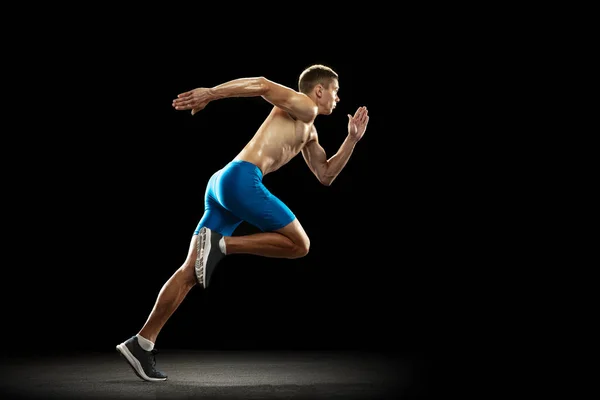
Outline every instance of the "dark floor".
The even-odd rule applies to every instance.
[[[190,351],[164,349],[156,356],[158,368],[168,374],[168,380],[163,382],[146,382],[137,377],[129,366],[117,352],[111,353],[79,353],[60,356],[14,357],[1,360],[2,378],[0,385],[1,398],[61,399],[281,399],[396,399],[416,397],[419,393],[414,362],[407,359],[366,352],[322,352]]]

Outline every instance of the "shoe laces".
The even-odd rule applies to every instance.
[[[151,363],[151,366],[154,368],[156,364],[156,362],[155,357],[157,353],[158,355],[158,350],[156,349],[154,349],[150,351],[148,356]]]

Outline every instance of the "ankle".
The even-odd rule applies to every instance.
[[[137,334],[137,336],[138,342],[141,348],[146,351],[150,351],[154,349],[154,342],[146,338],[139,334]]]

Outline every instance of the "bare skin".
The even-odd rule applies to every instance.
[[[271,81],[263,77],[236,79],[211,88],[198,88],[181,94],[172,102],[175,110],[191,110],[192,116],[204,109],[211,101],[225,98],[261,96],[274,106],[253,137],[235,158],[252,163],[259,167],[264,176],[276,171],[301,152],[309,168],[322,184],[329,186],[347,164],[357,142],[363,137],[369,119],[367,107],[359,107],[353,116],[348,114],[348,135],[335,155],[328,158],[319,141],[314,122],[317,115],[329,115],[340,101],[338,94],[339,86],[338,80],[334,78],[327,82],[317,84],[307,95]],[[275,231],[241,236],[229,236],[224,238],[227,254],[250,254],[268,257],[295,258],[306,256],[310,247],[310,239],[296,218],[288,225]],[[143,337],[154,342],[165,323],[179,306],[189,291],[197,282],[194,270],[197,236],[193,235],[187,257],[180,267],[162,287],[151,314],[139,333]]]

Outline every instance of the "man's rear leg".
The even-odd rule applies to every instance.
[[[224,242],[227,255],[232,254],[250,254],[267,257],[280,258],[287,258],[291,259],[303,257],[308,253],[310,246],[310,241],[306,233],[298,220],[299,219],[295,219],[284,227],[271,232],[265,232],[241,236],[229,236],[224,238]]]

